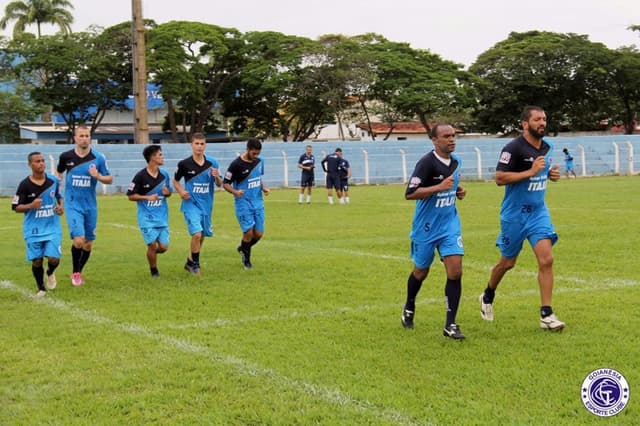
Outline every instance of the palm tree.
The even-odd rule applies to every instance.
[[[48,23],[59,27],[61,31],[66,34],[71,33],[71,28],[70,26],[73,22],[73,15],[66,9],[73,9],[71,2],[67,0],[26,0],[24,1],[14,1],[6,5],[5,10],[5,16],[0,21],[0,29],[5,29],[10,21],[15,21],[13,32],[13,38],[19,37],[24,32],[27,25],[37,24],[37,36],[41,37],[41,24]]]

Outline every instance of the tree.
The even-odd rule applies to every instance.
[[[215,110],[222,102],[224,93],[229,91],[232,82],[240,73],[244,64],[241,53],[243,48],[240,34],[237,30],[196,22],[172,21],[158,26],[149,32],[148,53],[148,68],[151,80],[161,86],[160,92],[168,107],[168,126],[172,133],[174,141],[178,142],[177,126],[179,119],[186,142],[190,132],[201,132],[217,125],[213,120]]]
[[[373,90],[374,97],[386,105],[388,115],[417,118],[425,128],[429,129],[431,121],[443,115],[462,111],[474,105],[475,91],[467,82],[473,78],[458,64],[444,60],[437,55],[425,50],[412,49],[408,44],[385,41],[372,46],[376,55],[377,77]],[[450,123],[456,125],[462,123]]]
[[[519,114],[524,106],[532,104],[544,107],[549,113],[548,130],[558,132],[562,123],[576,129],[585,129],[598,123],[605,110],[608,88],[609,51],[603,44],[590,42],[587,36],[536,31],[523,33],[511,33],[508,38],[482,53],[469,70],[479,78],[474,84],[479,93],[480,105],[477,116],[483,130],[509,132],[519,128]]]
[[[123,27],[107,31],[103,34],[85,32],[62,35],[44,36],[40,38],[22,38],[13,42],[13,47],[23,56],[23,61],[16,66],[16,70],[22,81],[31,85],[30,96],[34,101],[52,106],[53,111],[61,115],[72,133],[77,123],[91,123],[92,132],[98,127],[106,110],[113,109],[124,109],[124,101],[131,92],[131,63],[127,56],[129,45],[123,41],[128,37],[122,34]]]
[[[637,123],[637,115],[640,110],[640,51],[635,47],[625,47],[619,49],[614,53],[614,57],[610,74],[612,82],[611,88],[616,97],[617,102],[615,107],[612,110],[611,118],[615,121],[620,121],[625,125],[625,134],[632,134]]]
[[[26,0],[24,1],[14,1],[6,5],[4,18],[0,19],[0,28],[4,30],[10,21],[15,21],[13,32],[13,37],[18,39],[25,31],[27,26],[34,24],[37,26],[37,38],[41,37],[41,25],[46,23],[56,25],[62,33],[67,34],[71,33],[71,25],[73,22],[73,15],[66,9],[73,9],[72,3],[67,0]]]

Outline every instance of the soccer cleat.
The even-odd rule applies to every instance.
[[[250,256],[245,253],[242,249],[240,245],[237,248],[238,253],[240,253],[244,269],[248,270],[252,269],[252,265],[250,261]]]
[[[42,290],[39,290],[35,295],[36,298],[42,298],[46,296],[46,291]]]
[[[482,319],[483,319],[487,321],[493,321],[494,317],[493,316],[493,304],[491,303],[485,303],[484,300],[484,294],[485,293],[481,294],[479,298],[480,304],[480,311]]]
[[[199,263],[193,262],[188,259],[186,263],[185,264],[184,269],[194,275],[200,275],[201,273],[201,269]]]
[[[557,318],[555,314],[550,315],[545,317],[541,317],[540,321],[540,325],[542,329],[554,331],[561,331],[565,327],[565,323],[561,321]]]
[[[151,272],[151,277],[154,278],[159,278],[160,276],[159,272]]]
[[[53,273],[47,276],[47,287],[50,291],[51,290],[55,289],[57,285],[57,281],[54,273]]]
[[[462,340],[466,337],[465,336],[461,331],[458,325],[454,324],[450,324],[443,329],[443,336],[451,338],[455,340]]]
[[[409,311],[411,310],[404,309],[402,314],[401,321],[402,324],[404,328],[411,329],[414,327],[414,311]]]
[[[82,275],[78,272],[74,272],[71,276],[72,284],[74,286],[80,286],[85,283],[84,282]]]

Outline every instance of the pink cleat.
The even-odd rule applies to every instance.
[[[72,285],[75,286],[80,286],[85,283],[84,282],[82,275],[78,272],[76,272],[71,275]]]

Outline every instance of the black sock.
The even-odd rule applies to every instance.
[[[152,275],[158,275],[159,273],[158,268],[156,267],[150,267],[151,276]]]
[[[250,256],[251,248],[251,242],[245,242],[243,239],[241,242],[241,249],[246,256]]]
[[[37,267],[32,265],[32,273],[35,279],[37,286],[39,290],[46,291],[46,289],[44,285],[44,267],[42,266]]]
[[[48,262],[48,267],[46,272],[47,276],[49,276],[54,273],[55,269],[59,266],[59,261],[58,263],[54,263]]]
[[[551,306],[541,306],[540,310],[540,314],[543,318],[553,314],[553,311]]]
[[[488,285],[487,287],[484,291],[483,296],[484,303],[489,303],[489,304],[493,303],[495,296],[495,289],[491,289]]]
[[[252,246],[258,243],[259,239],[260,238],[253,238],[249,243],[250,246]]]
[[[199,264],[199,257],[200,253],[198,252],[193,252],[192,251],[191,256],[193,263]]]
[[[75,273],[80,272],[81,268],[81,265],[82,250],[83,249],[72,246],[71,248],[72,260],[72,264],[73,272]]]
[[[413,273],[411,273],[408,279],[407,284],[407,299],[405,305],[405,309],[411,311],[415,311],[415,300],[420,290],[423,281],[420,281],[415,277]]]
[[[89,259],[89,258],[91,254],[91,250],[86,250],[82,249],[81,252],[80,262],[79,267],[79,271],[77,272],[81,272],[84,267]]]
[[[447,308],[446,315],[446,326],[455,323],[457,313],[461,296],[461,279],[459,278],[455,280],[447,279],[445,287],[445,292]]]

